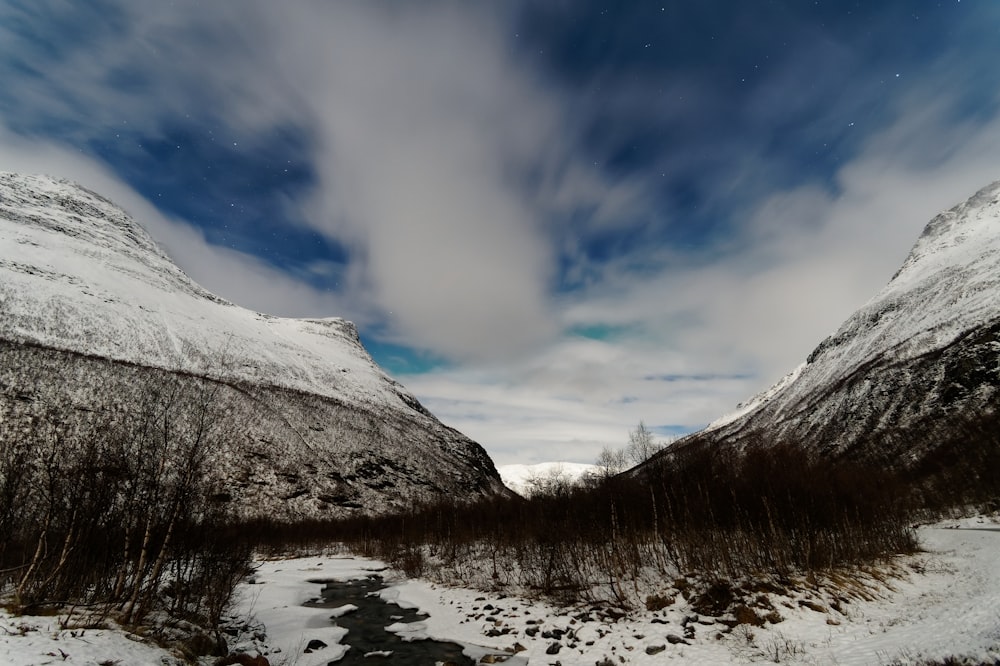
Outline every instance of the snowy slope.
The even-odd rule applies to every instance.
[[[241,308],[213,295],[189,279],[154,243],[145,231],[114,204],[78,186],[44,177],[0,174],[0,302],[4,316],[0,322],[0,337],[156,367],[279,386],[358,403],[386,404],[401,408],[417,402],[374,364],[360,343],[354,325],[342,319],[291,319],[274,317]]]
[[[884,451],[860,450],[886,434],[946,422],[947,418],[994,409],[1000,392],[1000,181],[979,191],[967,201],[935,217],[925,229],[901,268],[885,287],[812,352],[804,365],[727,417],[723,417],[686,441],[745,441],[756,436],[791,439],[826,450],[839,452],[852,451],[862,457],[919,456],[921,452],[900,450],[900,446],[886,445]]]
[[[25,422],[40,415],[40,404],[59,405],[72,421],[104,408],[109,401],[163,380],[164,373],[211,380],[221,387],[218,394],[235,449],[217,457],[221,496],[231,496],[249,515],[298,516],[405,506],[420,496],[506,492],[488,456],[479,445],[437,421],[416,399],[378,367],[363,348],[353,324],[341,319],[286,319],[249,311],[215,296],[189,279],[124,211],[102,197],[76,185],[46,177],[4,173],[0,181],[0,406]]]

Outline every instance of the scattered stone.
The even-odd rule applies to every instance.
[[[186,640],[183,645],[183,651],[195,657],[204,656],[225,656],[228,652],[225,640],[220,637],[217,640],[204,633],[198,632]]]
[[[256,656],[252,656],[246,653],[240,653],[238,654],[231,654],[225,657],[220,658],[214,662],[214,666],[270,666],[269,661],[264,657],[260,655]]]
[[[655,655],[660,653],[666,650],[666,644],[653,644],[647,646],[645,650],[647,655]]]
[[[691,645],[688,641],[681,637],[674,634],[668,634],[666,637],[667,642],[674,645],[680,644]]]
[[[645,606],[648,611],[658,611],[668,606],[672,605],[675,601],[675,597],[664,595],[653,594],[648,596],[645,601]]]
[[[552,642],[546,650],[546,654],[550,655],[554,655],[559,653],[562,647],[559,642]]]

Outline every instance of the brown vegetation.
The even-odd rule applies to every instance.
[[[887,558],[916,548],[910,525],[910,495],[894,474],[849,463],[830,464],[813,459],[795,446],[757,447],[742,454],[713,450],[693,450],[662,458],[638,475],[591,479],[587,485],[553,484],[529,499],[498,498],[473,504],[445,503],[419,506],[397,515],[288,526],[258,526],[262,539],[279,547],[296,543],[343,542],[352,550],[389,561],[410,575],[434,575],[452,581],[497,588],[514,587],[562,600],[595,600],[598,594],[619,605],[636,605],[636,582],[645,579],[669,580],[680,572],[697,572],[702,579],[725,580],[833,568]]]
[[[217,449],[222,438],[212,382],[176,377],[136,387],[134,394],[110,399],[83,419],[77,418],[69,401],[33,399],[0,401],[0,564],[0,587],[12,595],[14,609],[36,612],[50,606],[86,608],[131,625],[140,624],[150,611],[163,609],[210,627],[217,623],[238,581],[249,571],[251,546],[239,536],[222,506],[211,499],[207,472],[212,451]]]

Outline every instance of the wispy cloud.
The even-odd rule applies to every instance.
[[[409,380],[446,419],[484,439],[501,461],[565,459],[590,462],[603,445],[619,446],[626,441],[628,426],[639,422],[677,424],[692,430],[718,417],[803,362],[809,351],[888,281],[929,219],[1000,176],[1000,118],[954,124],[947,106],[923,100],[919,113],[901,113],[894,124],[870,139],[860,154],[836,173],[836,191],[809,185],[775,192],[746,213],[746,225],[721,254],[708,260],[667,262],[653,275],[608,272],[599,286],[560,304],[561,320],[577,327],[612,324],[635,333],[605,341],[563,339],[539,354],[537,362],[471,372],[468,368]],[[448,401],[449,394],[467,396],[461,401]]]
[[[880,44],[895,16],[893,6],[870,16],[871,37],[820,29],[816,20],[796,32],[783,16],[745,16],[754,26],[776,20],[787,35],[780,50],[769,34],[724,58],[686,61],[668,70],[596,68],[563,76],[544,55],[517,46],[518,13],[532,7],[440,2],[412,6],[381,2],[199,3],[106,2],[80,5],[43,3],[0,7],[0,55],[4,56],[5,92],[0,92],[0,168],[47,172],[76,179],[126,205],[197,281],[239,304],[277,314],[352,317],[392,353],[412,347],[436,362],[398,363],[419,370],[402,379],[443,419],[481,440],[500,461],[591,460],[604,444],[620,445],[638,420],[675,429],[699,427],[785,373],[890,277],[927,219],[1000,175],[1000,131],[995,94],[975,82],[996,63],[947,48],[920,59],[919,77],[898,67],[916,48],[896,39]],[[218,197],[256,196],[257,183],[243,182],[242,160],[287,178],[261,214],[221,217]],[[257,246],[223,247],[219,238],[257,238],[263,224],[271,235],[316,236],[336,252],[288,240],[281,262]],[[210,141],[203,160],[166,158],[164,145]],[[167,214],[149,188],[172,183],[186,197]],[[679,29],[658,48],[700,49]],[[726,64],[730,56],[748,65],[736,78]],[[145,165],[172,165],[151,176]],[[637,31],[652,22],[636,13]],[[558,19],[572,4],[549,10]]]
[[[366,306],[344,295],[314,288],[307,283],[274,268],[254,256],[209,243],[201,231],[186,222],[165,215],[105,165],[79,152],[60,145],[38,140],[28,140],[13,134],[0,123],[0,170],[27,173],[43,173],[77,182],[110,199],[123,208],[150,233],[161,247],[182,266],[193,279],[231,300],[263,312],[285,316],[345,316],[363,324],[374,316]]]

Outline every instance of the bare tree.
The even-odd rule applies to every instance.
[[[610,478],[624,471],[627,467],[627,458],[623,449],[617,449],[605,446],[597,457],[596,464],[599,468],[598,475],[603,478]]]
[[[524,483],[524,494],[527,498],[543,495],[557,495],[564,494],[570,488],[576,484],[569,474],[563,469],[562,465],[558,465],[545,472],[529,474]]]
[[[638,465],[652,458],[662,447],[655,439],[652,432],[647,427],[642,420],[635,429],[629,433],[629,442],[625,450],[625,454],[630,462],[634,465]]]

